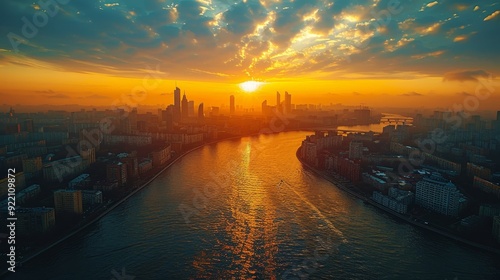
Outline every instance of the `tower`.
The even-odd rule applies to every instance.
[[[182,108],[181,113],[182,119],[187,119],[189,115],[188,114],[188,101],[185,92],[184,93],[182,100]]]
[[[278,92],[277,91],[276,98],[276,110],[280,112],[282,112],[281,101],[280,97],[280,93]]]
[[[175,121],[179,121],[181,116],[181,101],[180,96],[181,92],[180,88],[176,87],[174,91],[174,119]]]
[[[201,102],[198,108],[198,117],[199,119],[203,119],[204,117],[204,104],[202,103]]]
[[[286,114],[290,114],[291,112],[291,95],[287,92],[285,92],[285,112]]]
[[[230,114],[233,115],[234,115],[235,111],[235,99],[234,95],[231,95],[230,98]]]

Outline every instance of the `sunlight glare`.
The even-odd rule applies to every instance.
[[[253,92],[257,90],[263,83],[262,82],[252,81],[247,81],[239,84],[240,88],[246,92]]]

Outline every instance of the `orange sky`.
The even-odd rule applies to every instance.
[[[154,76],[148,76],[146,87],[144,85],[145,78],[124,78],[96,73],[75,73],[21,66],[0,67],[3,81],[0,88],[3,104],[21,104],[26,105],[49,104],[59,105],[70,104],[79,104],[85,106],[111,106],[117,100],[126,104],[127,96],[135,91],[145,90],[147,94],[144,98],[140,98],[138,105],[151,105],[162,104],[167,105],[173,102],[173,90],[176,85],[186,92],[188,99],[214,106],[228,103],[228,97],[235,94],[237,105],[253,106],[257,108],[267,98],[269,105],[274,105],[276,90],[283,94],[286,90],[292,95],[294,104],[320,104],[341,103],[347,105],[362,105],[377,107],[426,107],[430,106],[447,108],[456,103],[466,102],[466,98],[473,95],[479,87],[484,94],[483,88],[492,87],[491,96],[480,104],[481,110],[498,110],[496,104],[500,104],[497,92],[499,79],[490,80],[455,82],[451,83],[443,81],[443,77],[422,77],[387,79],[349,78],[334,80],[327,80],[308,78],[262,80],[263,84],[258,90],[252,93],[244,92],[238,85],[247,79],[236,79],[232,82],[219,82],[175,80],[169,79],[169,74],[152,72]],[[157,76],[158,80],[153,79]]]
[[[131,2],[118,0],[111,4],[103,2],[71,1],[58,5],[57,12],[49,12],[37,4],[25,5],[12,1],[0,1],[0,32],[6,40],[0,40],[0,98],[3,106],[45,104],[54,105],[77,104],[85,106],[111,106],[130,102],[130,95],[144,90],[147,94],[135,99],[132,105],[158,105],[162,107],[172,103],[175,85],[186,91],[188,99],[211,106],[227,104],[230,95],[235,95],[237,105],[259,108],[262,101],[267,99],[269,105],[275,105],[275,93],[289,91],[294,104],[340,103],[355,106],[363,104],[370,107],[449,108],[466,102],[476,110],[499,110],[500,60],[500,2],[492,0],[485,0],[475,4],[448,0],[436,1],[322,0],[300,1],[248,0],[243,1],[201,0]],[[244,93],[238,85],[250,79],[265,83],[254,93]],[[476,89],[487,86],[488,96],[475,97]],[[33,23],[31,19],[47,12],[47,21]],[[157,76],[158,80],[148,80],[149,84],[144,84],[143,77],[148,74]]]

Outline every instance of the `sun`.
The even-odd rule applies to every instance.
[[[242,90],[246,92],[253,92],[257,90],[263,83],[262,82],[252,81],[248,81],[244,82],[239,84],[239,85]]]

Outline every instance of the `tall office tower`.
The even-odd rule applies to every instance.
[[[198,108],[198,117],[199,119],[203,119],[204,117],[204,104],[202,103],[201,102]]]
[[[185,92],[184,93],[182,100],[182,108],[181,113],[182,119],[187,119],[188,117],[188,101]]]
[[[175,108],[173,105],[169,105],[164,112],[162,116],[162,121],[165,121],[165,123],[167,131],[173,131],[173,127],[174,127],[173,123],[174,119],[174,112]]]
[[[263,115],[267,115],[268,111],[267,99],[266,101],[265,99],[262,103],[261,108],[262,106],[262,113]]]
[[[281,97],[279,92],[277,92],[276,97],[276,109],[278,112],[282,112],[281,100],[280,97]]]
[[[235,111],[235,99],[234,95],[231,95],[230,98],[230,114],[233,115],[234,115]]]
[[[285,112],[286,114],[290,114],[291,112],[291,107],[292,109],[291,102],[291,95],[287,92],[285,92]]]
[[[180,88],[176,87],[176,88],[174,91],[174,119],[175,121],[179,121],[181,116],[181,100],[180,98],[181,92]]]
[[[188,116],[190,117],[194,117],[195,115],[194,107],[195,109],[194,101],[190,100],[192,101],[188,101]]]

